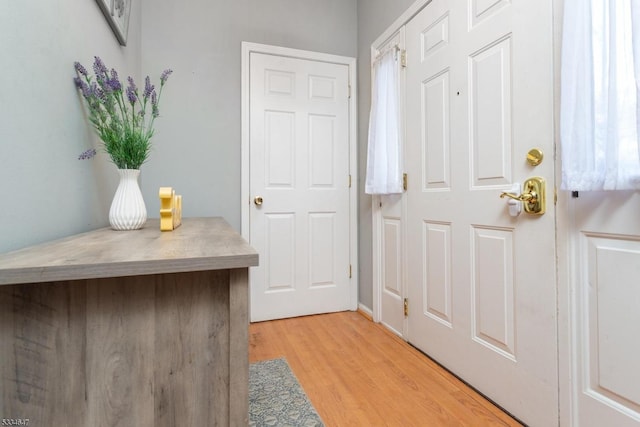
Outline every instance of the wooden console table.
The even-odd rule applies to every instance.
[[[0,309],[0,419],[29,420],[29,426],[198,426],[247,426],[248,412],[248,267],[258,265],[258,255],[222,218],[193,218],[183,220],[182,226],[171,232],[160,232],[158,220],[149,220],[143,230],[120,232],[105,228],[10,253],[0,255],[0,286]]]

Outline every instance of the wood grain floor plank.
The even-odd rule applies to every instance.
[[[354,312],[344,312],[250,324],[250,362],[285,357],[318,412],[328,427],[339,426],[521,426],[518,422],[426,356],[381,326]]]

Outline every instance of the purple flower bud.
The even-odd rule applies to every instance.
[[[89,149],[80,154],[78,158],[80,160],[90,159],[96,155],[96,150],[92,148],[90,149]]]
[[[92,95],[104,102],[106,99],[105,93],[101,87],[95,84],[97,83],[93,82],[90,88],[90,95]]]
[[[77,72],[84,76],[87,76],[88,74],[86,69],[78,62],[74,62],[74,66]]]
[[[106,93],[110,93],[118,90],[121,89],[120,82],[109,79],[105,84],[104,88]]]
[[[133,86],[129,86],[126,91],[127,97],[129,101],[132,105],[136,102],[137,98],[135,91],[132,87]]]
[[[130,87],[132,91],[135,92],[137,91],[137,87],[132,77],[129,76],[127,79],[129,84],[129,89]]]
[[[161,82],[161,85],[165,85],[164,84],[170,75],[172,74],[173,70],[169,69],[167,69],[163,71],[160,78]]]
[[[154,90],[151,95],[152,112],[152,116],[155,118],[159,116],[158,101],[157,95],[155,91],[156,90]]]
[[[95,56],[95,61],[93,67],[94,72],[97,76],[108,73],[108,70],[101,59],[97,56]]]
[[[84,97],[87,98],[90,96],[90,90],[88,85],[83,80],[78,77],[74,77],[74,82],[76,87],[81,90]]]
[[[151,95],[155,87],[151,84],[149,76],[148,75],[145,79],[145,87],[143,95],[144,100],[146,101]]]
[[[122,89],[122,86],[118,78],[118,75],[115,69],[111,69],[111,77],[112,78],[107,81],[107,86],[113,91],[118,91]]]

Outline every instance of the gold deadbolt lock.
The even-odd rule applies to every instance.
[[[546,207],[546,186],[544,178],[540,177],[531,177],[524,182],[522,194],[518,196],[510,193],[504,192],[499,195],[502,198],[506,197],[523,202],[524,211],[530,214],[541,215],[545,213]]]
[[[529,151],[526,158],[529,165],[533,166],[537,166],[542,163],[542,162],[544,158],[544,154],[542,150],[538,148],[534,148],[530,150]]]

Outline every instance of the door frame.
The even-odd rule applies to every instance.
[[[578,266],[578,260],[575,255],[576,245],[579,236],[575,235],[572,224],[572,220],[574,216],[574,207],[571,201],[571,193],[566,191],[557,191],[556,220],[556,249],[557,259],[556,263],[557,303],[557,336],[558,340],[559,426],[575,426],[577,420],[575,403],[574,382],[577,377],[577,372],[573,372],[573,352],[575,348],[575,338],[573,334],[576,319],[572,319],[572,291],[576,284],[576,273]],[[561,178],[562,162],[558,152],[560,137],[561,47],[564,10],[564,0],[553,0],[553,50],[554,100],[555,154],[556,179]]]
[[[356,58],[269,45],[243,41],[241,45],[241,189],[241,236],[250,243],[250,211],[251,205],[250,182],[250,89],[250,53],[256,53],[344,65],[348,67],[349,93],[348,121],[349,125],[349,166],[351,178],[351,185],[349,193],[349,227],[350,231],[349,242],[349,249],[350,263],[352,267],[349,285],[349,308],[353,311],[357,310],[358,304],[358,257],[357,244],[358,240],[357,203],[358,176],[357,171],[357,129],[356,62]],[[249,272],[249,283],[251,286],[251,272]]]

